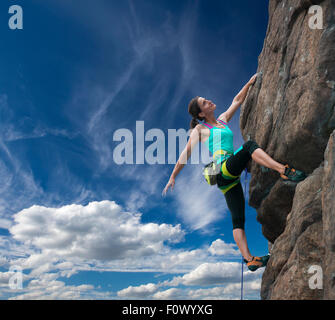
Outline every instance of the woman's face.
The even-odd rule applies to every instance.
[[[203,114],[205,116],[210,113],[214,111],[216,109],[216,105],[213,102],[202,97],[199,97],[198,99],[198,103],[199,107]],[[200,114],[199,114],[200,116],[202,115]]]

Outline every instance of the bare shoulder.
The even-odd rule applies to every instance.
[[[205,126],[201,124],[198,124],[195,128],[197,131],[199,135],[199,140],[202,141],[206,140],[210,134],[210,130]]]
[[[207,127],[199,123],[195,128],[199,133],[200,133],[207,129],[208,131],[209,129]]]

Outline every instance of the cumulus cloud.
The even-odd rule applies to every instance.
[[[121,298],[143,299],[148,297],[157,291],[158,285],[151,283],[149,283],[149,284],[137,286],[138,287],[130,286],[122,290],[118,291],[117,295]]]
[[[197,249],[188,251],[187,250],[178,252],[179,251],[171,252],[169,259],[162,261],[162,267],[165,269],[170,269],[174,267],[183,265],[184,266],[190,265],[194,266],[194,264],[198,262],[201,263],[201,261],[206,261],[208,258],[206,251],[207,250],[201,249]]]
[[[234,292],[234,286],[229,289],[229,285],[237,284],[240,279],[240,264],[233,262],[217,262],[218,257],[237,255],[236,246],[218,239],[197,249],[175,248],[169,244],[178,243],[183,240],[185,233],[179,225],[148,223],[141,222],[141,214],[126,211],[113,201],[90,202],[87,206],[73,204],[56,208],[35,206],[22,210],[14,215],[14,223],[9,229],[12,236],[10,241],[3,239],[3,243],[19,252],[20,247],[25,254],[16,256],[15,264],[25,270],[31,271],[25,274],[26,287],[15,297],[19,299],[74,299],[93,296],[104,298],[97,289],[89,285],[77,286],[68,286],[58,277],[69,277],[82,270],[117,271],[152,271],[184,274],[157,284],[153,283],[131,286],[108,296],[113,297],[143,299],[192,299],[192,296],[178,286],[192,287],[199,286],[226,286],[225,293]],[[257,281],[257,277],[251,278],[246,275],[246,281]],[[8,260],[3,260],[3,264],[8,265]],[[201,296],[200,292],[194,295]]]
[[[211,245],[208,250],[213,255],[219,255],[230,256],[228,255],[237,256],[241,254],[237,248],[237,245],[232,243],[226,243],[222,240],[220,239],[216,239]]]
[[[155,284],[151,283],[135,287],[131,286],[125,289],[118,291],[118,296],[127,299],[132,299],[136,298],[141,299],[162,299],[166,300],[175,299],[196,300],[209,299],[213,300],[226,299],[239,299],[241,291],[241,267],[240,263],[232,262],[220,262],[218,263],[204,263],[182,276],[175,277],[169,281],[169,280]],[[264,270],[260,269],[253,273],[246,270],[244,272],[244,295],[249,299],[259,299],[259,293],[261,282],[261,277]],[[195,289],[193,287],[202,287]]]
[[[188,285],[206,285],[223,284],[228,283],[235,282],[240,280],[240,264],[236,262],[219,262],[217,263],[204,263],[199,266],[195,269],[181,277],[177,277],[171,282],[175,285],[179,284]]]
[[[226,286],[215,287],[207,289],[203,289],[189,290],[188,295],[189,299],[217,300],[240,299],[241,287],[241,283],[233,283]],[[245,298],[250,299],[259,299],[259,295],[261,283],[260,275],[257,280],[251,281],[246,281],[243,285],[243,294]]]
[[[34,280],[30,281],[24,293],[11,298],[11,300],[32,300],[36,299],[41,300],[60,300],[79,299],[85,297],[85,294],[91,293],[92,290],[94,290],[94,286],[85,284],[77,286],[66,286],[64,282],[53,279],[53,275],[48,275],[42,279]]]
[[[15,247],[17,255],[12,261],[23,270],[31,270],[23,275],[26,283],[22,291],[11,292],[8,288],[10,273],[1,273],[1,283],[7,296],[17,299],[79,299],[87,297],[106,298],[109,294],[104,295],[91,285],[69,286],[57,279],[61,277],[69,277],[81,270],[112,270],[116,268],[125,271],[129,268],[142,269],[147,262],[150,268],[159,267],[160,257],[169,256],[171,250],[167,244],[182,241],[185,232],[181,230],[180,225],[174,226],[166,224],[142,223],[140,214],[125,211],[113,201],[102,201],[100,202],[92,202],[85,206],[79,205],[70,205],[57,208],[49,208],[41,206],[33,206],[23,210],[14,215],[14,223],[9,229],[12,236],[8,239],[1,238],[0,247],[5,247],[13,254]],[[9,260],[4,256],[1,260],[2,265],[9,267]],[[139,295],[144,289],[133,289]],[[20,246],[25,255],[20,255],[19,250]],[[144,285],[145,289],[150,291],[150,285]],[[147,259],[149,255],[152,259]]]
[[[113,294],[107,291],[102,292],[97,288],[90,284],[72,285],[68,285],[64,282],[56,279],[59,278],[59,273],[41,273],[38,277],[34,278],[31,274],[25,274],[21,268],[17,266],[12,266],[13,271],[5,272],[0,272],[0,297],[11,300],[63,300],[86,299],[108,299],[112,298]]]
[[[221,240],[194,250],[172,248],[169,244],[178,243],[184,239],[185,233],[179,225],[174,226],[169,224],[141,223],[141,214],[137,213],[126,212],[113,201],[102,201],[100,202],[91,202],[85,206],[73,204],[57,208],[49,208],[41,206],[33,206],[23,210],[14,215],[14,223],[9,229],[12,236],[10,241],[4,238],[2,247],[10,248],[11,253],[17,252],[20,265],[24,268],[32,269],[31,276],[36,276],[40,274],[57,270],[64,276],[68,277],[80,270],[121,271],[150,271],[176,273],[188,272],[204,262],[216,262],[215,253],[226,248],[226,253],[234,253],[233,247]],[[19,254],[20,247],[23,254]]]
[[[165,241],[178,242],[183,238],[184,234],[179,225],[175,226],[151,223],[141,224],[141,215],[122,211],[122,208],[112,201],[102,201],[100,202],[92,202],[85,206],[72,204],[58,208],[48,208],[40,206],[33,206],[14,215],[15,225],[9,229],[14,239],[34,246],[46,254],[52,252],[52,256],[65,258],[74,257],[86,259],[108,260],[121,259],[129,257],[133,258],[155,254],[163,248]]]
[[[157,292],[153,295],[153,299],[162,300],[171,300],[184,299],[185,297],[185,291],[177,288],[171,288],[169,289]]]

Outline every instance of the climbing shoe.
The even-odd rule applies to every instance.
[[[245,258],[244,261],[247,265],[248,269],[253,272],[262,267],[264,267],[266,266],[268,261],[270,257],[270,255],[265,255],[267,256],[257,257],[253,257],[251,261],[247,261]]]
[[[281,174],[281,178],[285,180],[289,180],[294,182],[298,182],[302,181],[307,177],[305,173],[301,171],[291,168],[287,165],[285,165],[285,170],[284,174]]]

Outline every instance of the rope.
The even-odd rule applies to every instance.
[[[241,264],[241,300],[243,300],[243,268],[244,262],[244,258],[242,255]],[[245,168],[245,173],[244,194],[246,194],[247,186],[247,177],[248,171],[247,173],[247,168]]]
[[[243,300],[243,264],[244,262],[243,257],[242,255],[241,266],[242,266],[241,269],[241,300]]]

